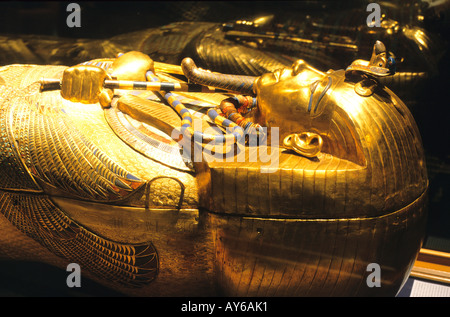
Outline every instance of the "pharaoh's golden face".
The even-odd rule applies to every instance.
[[[275,72],[262,75],[255,83],[255,88],[258,100],[258,111],[254,119],[263,126],[271,128],[278,128],[279,142],[286,148],[308,157],[315,157],[319,152],[324,152],[359,163],[363,162],[360,137],[355,126],[358,120],[351,119],[352,113],[358,113],[357,109],[349,109],[368,102],[366,98],[359,95],[355,92],[355,84],[346,80],[345,72],[341,70],[324,73],[319,71],[307,64],[303,60],[299,60],[289,68],[282,69]]]
[[[323,133],[326,131],[318,131],[322,128],[312,126],[312,119],[326,111],[326,103],[319,100],[320,94],[327,86],[329,77],[324,73],[319,71],[307,64],[303,60],[299,60],[290,67],[278,70],[272,73],[267,73],[258,78],[255,84],[259,110],[257,121],[263,125],[269,127],[278,127],[281,139],[292,133],[308,132]]]

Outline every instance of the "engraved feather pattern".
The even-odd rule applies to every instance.
[[[71,219],[51,199],[48,193],[90,201],[107,203],[125,199],[145,182],[134,176],[113,161],[73,125],[65,113],[58,93],[40,94],[19,94],[27,89],[18,88],[14,89],[0,85],[0,213],[21,232],[37,241],[56,255],[75,263],[79,263],[80,267],[97,277],[129,287],[139,287],[152,281],[158,273],[159,260],[156,250],[151,242],[130,244],[113,241],[99,236]],[[26,87],[34,80],[46,72],[44,67],[11,67],[9,71],[0,70],[2,76],[13,87]]]
[[[158,270],[158,259],[156,251],[152,244],[123,244],[107,240],[90,232],[71,220],[45,195],[39,195],[5,192],[0,191],[0,210],[7,219],[21,231],[39,242],[55,254],[74,263],[78,263],[82,269],[87,269],[95,275],[128,287],[137,287],[147,284],[156,277]]]
[[[55,187],[68,195],[88,200],[103,201],[119,200],[124,197],[143,184],[143,182],[113,162],[78,130],[72,126],[63,113],[57,111],[40,113],[39,108],[46,99],[36,101],[35,110],[28,102],[16,102],[10,108],[11,114],[9,119],[13,128],[12,134],[18,147],[19,154],[24,160],[25,164],[35,178],[39,181]]]

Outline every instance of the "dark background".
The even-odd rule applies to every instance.
[[[232,20],[254,17],[264,14],[275,14],[281,16],[289,16],[305,12],[316,13],[350,9],[357,7],[366,8],[368,3],[380,3],[384,10],[388,10],[398,3],[403,9],[399,11],[390,11],[390,18],[408,23],[414,19],[414,11],[419,7],[424,7],[424,1],[399,0],[383,1],[357,0],[347,0],[345,1],[4,1],[0,2],[0,34],[39,34],[78,38],[103,38],[132,31],[168,24],[172,22],[181,21],[226,22]],[[449,26],[448,3],[431,10],[422,10],[427,16],[425,23],[426,29],[448,34]],[[71,13],[66,11],[67,5],[72,2],[79,4],[81,8],[81,28],[68,28],[66,24],[66,18]]]
[[[168,24],[172,22],[183,21],[225,22],[246,17],[279,12],[283,14],[304,10],[332,10],[355,6],[366,1],[348,1],[66,1],[9,1],[1,2],[0,9],[1,33],[54,35],[63,37],[84,38],[103,38],[132,31]],[[66,10],[70,2],[78,3],[81,8],[81,28],[67,28],[66,19],[69,14]]]
[[[368,2],[382,2],[374,1],[351,0],[353,1],[126,1],[26,1],[0,2],[0,35],[12,36],[26,34],[48,35],[75,39],[80,38],[101,39],[128,32],[166,25],[172,22],[183,21],[227,22],[239,19],[274,13],[279,16],[291,16],[298,12],[318,13],[357,7],[366,7]],[[448,59],[441,70],[444,74],[436,84],[438,95],[434,93],[428,97],[439,106],[431,115],[429,109],[425,108],[418,112],[417,120],[421,131],[427,132],[424,145],[428,154],[427,159],[430,181],[430,215],[428,225],[428,234],[425,247],[450,252],[450,161],[448,125],[448,83]],[[118,295],[88,281],[83,286],[81,292],[66,288],[52,289],[52,280],[64,281],[68,273],[39,263],[26,263],[0,262],[0,296],[69,296],[104,295],[111,296]],[[425,11],[425,19],[422,26],[428,30],[442,36],[444,40],[448,39],[449,31],[449,2],[444,6],[432,11]],[[78,3],[81,8],[81,27],[69,28],[66,23],[67,16],[71,13],[66,11],[67,5],[72,2]],[[394,12],[393,18],[404,22],[413,21],[417,6],[405,6],[404,10]],[[43,272],[44,280],[34,273]],[[388,1],[394,4],[403,1]],[[422,113],[428,116],[423,118]]]

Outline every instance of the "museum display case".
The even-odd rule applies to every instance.
[[[397,296],[410,277],[447,286],[450,282],[450,233],[448,124],[446,124],[449,2],[411,1],[402,2],[334,1],[282,2],[2,2],[0,45],[0,184],[0,291],[5,295],[72,296],[95,295],[168,297],[173,296],[274,297],[333,296]]]

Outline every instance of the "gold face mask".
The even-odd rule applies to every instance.
[[[259,112],[255,120],[262,125],[270,128],[277,127],[279,131],[280,141],[285,147],[293,150],[298,153],[308,157],[313,157],[321,152],[323,144],[322,138],[328,134],[332,114],[335,104],[328,101],[333,83],[337,81],[333,72],[325,73],[313,68],[302,60],[298,60],[289,68],[281,69],[272,73],[262,75],[255,83],[255,90],[258,98]]]
[[[309,65],[302,60],[296,61],[291,67],[278,70],[272,73],[264,74],[256,80],[254,89],[258,100],[258,111],[254,119],[259,125],[271,128],[275,127],[279,129],[280,143],[285,147],[307,157],[315,157],[322,151],[363,164],[361,144],[362,137],[358,135],[356,126],[363,120],[373,121],[373,118],[356,118],[365,103],[374,103],[379,108],[384,101],[375,101],[373,95],[375,91],[381,92],[381,88],[376,78],[393,74],[395,70],[393,57],[389,57],[383,44],[377,40],[370,61],[357,60],[345,70],[322,72]]]

